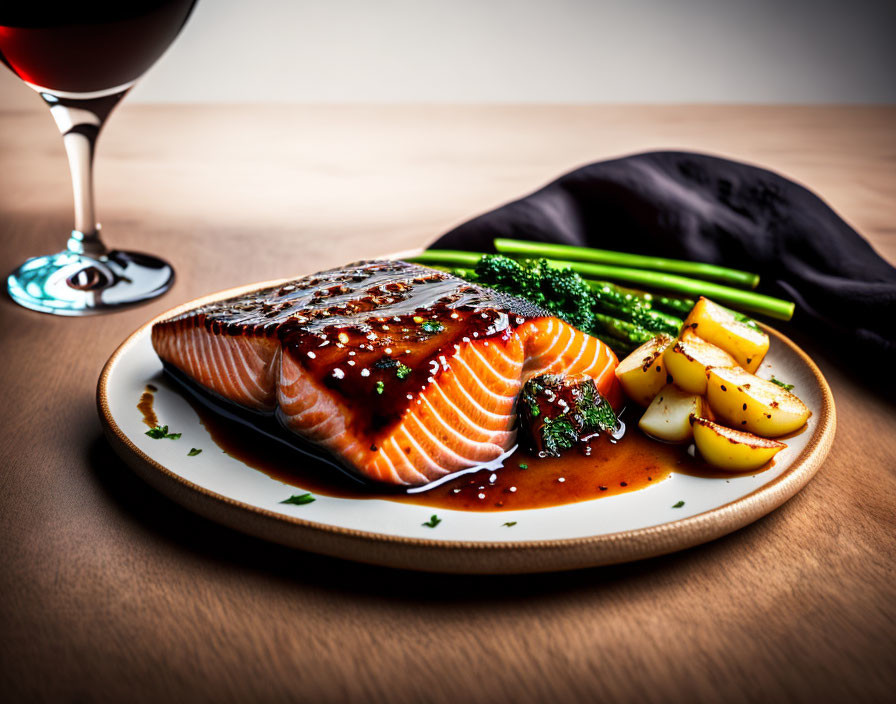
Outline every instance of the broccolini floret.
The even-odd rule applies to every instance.
[[[522,297],[548,310],[575,327],[590,332],[594,327],[592,306],[593,300],[590,288],[580,275],[569,269],[560,269],[548,266],[545,260],[529,260],[517,261],[501,255],[484,255],[476,266],[475,276],[478,283]]]
[[[481,257],[475,268],[475,274],[477,281],[495,288],[512,292],[524,284],[528,276],[525,268],[520,262],[501,255],[492,255],[488,254]]]
[[[594,384],[586,384],[580,385],[581,395],[575,408],[575,413],[583,432],[613,432],[619,427],[618,419],[612,407],[597,391]]]
[[[544,423],[541,430],[542,434],[543,452],[546,456],[559,457],[564,450],[572,449],[578,440],[578,434],[568,420],[564,419],[557,419],[545,418]]]

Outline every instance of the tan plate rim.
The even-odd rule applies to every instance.
[[[509,542],[444,541],[401,537],[336,527],[275,513],[226,497],[189,482],[142,452],[126,437],[112,416],[108,401],[108,380],[118,360],[155,322],[207,303],[293,280],[289,278],[247,285],[204,296],[178,306],[150,320],[125,339],[106,362],[97,385],[97,407],[106,435],[116,452],[147,483],[190,510],[239,531],[288,546],[360,562],[416,570],[452,573],[510,574],[568,570],[631,561],[677,551],[721,537],[763,517],[798,493],[816,473],[832,446],[836,424],[836,414],[832,392],[816,364],[793,341],[767,325],[761,325],[777,342],[790,348],[814,375],[822,397],[815,434],[782,475],[742,498],[688,518],[640,529],[573,539]]]

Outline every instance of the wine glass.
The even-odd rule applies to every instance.
[[[14,301],[30,309],[59,315],[78,316],[106,312],[158,296],[170,288],[174,280],[174,269],[162,259],[146,254],[108,249],[102,241],[94,212],[92,166],[97,137],[109,113],[176,37],[189,17],[196,0],[132,0],[116,3],[105,0],[79,0],[69,4],[36,2],[3,3],[0,13],[0,60],[45,100],[62,135],[70,167],[74,196],[74,227],[63,252],[31,258],[9,275],[6,288]]]

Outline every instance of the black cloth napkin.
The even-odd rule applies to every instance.
[[[822,344],[855,354],[859,349],[896,363],[896,270],[877,254],[867,242],[815,194],[794,182],[763,168],[711,156],[684,152],[651,152],[590,164],[566,174],[532,194],[469,221],[439,238],[432,247],[492,252],[491,239],[502,237],[580,245],[707,262],[756,272],[761,275],[760,291],[796,301],[795,326],[830,335]]]

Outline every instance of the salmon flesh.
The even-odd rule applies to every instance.
[[[385,260],[356,263],[197,308],[153,325],[151,341],[159,357],[191,382],[241,408],[274,416],[287,431],[329,452],[342,466],[366,479],[397,485],[420,486],[450,474],[496,460],[516,444],[516,400],[526,380],[545,373],[591,377],[602,395],[615,406],[621,397],[614,371],[618,360],[608,346],[526,301],[470,283],[443,272],[400,261]]]

